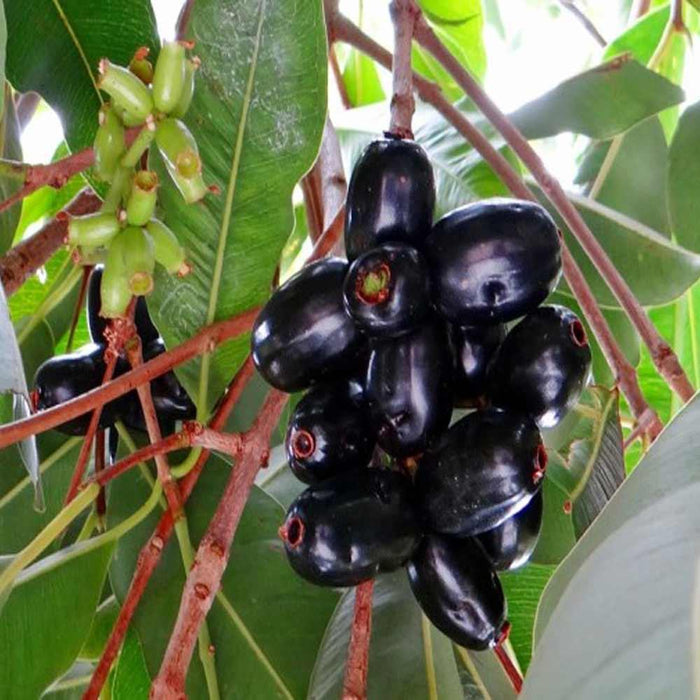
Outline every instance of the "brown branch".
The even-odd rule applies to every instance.
[[[575,18],[579,21],[584,28],[603,49],[607,46],[607,42],[598,30],[595,25],[575,3],[574,0],[559,0],[560,4],[566,9],[570,11]]]
[[[357,586],[355,592],[354,615],[352,625],[347,657],[342,696],[343,700],[365,700],[367,696],[367,681],[369,662],[369,651],[371,635],[372,617],[372,600],[374,581],[370,580]]]
[[[391,103],[391,115],[390,132],[400,138],[413,138],[412,125],[412,118],[415,108],[412,85],[411,50],[415,21],[417,17],[417,10],[412,0],[392,0],[389,7],[394,29],[394,59],[392,65],[392,77],[393,93]]]
[[[671,0],[671,10],[670,19],[675,31],[687,32],[683,17],[683,10],[684,0]]]
[[[161,354],[137,368],[125,373],[112,381],[71,400],[24,419],[0,426],[0,449],[29,436],[48,430],[125,394],[143,384],[192,359],[205,352],[209,352],[216,346],[227,340],[238,336],[250,329],[260,309],[253,308],[224,321],[218,322],[206,327],[184,343],[171,350]]]
[[[340,98],[343,106],[346,110],[351,108],[353,106],[348,93],[338,62],[337,56],[332,45],[329,45],[328,55],[329,63]]]
[[[289,397],[276,390],[271,390],[268,395],[259,414],[250,430],[244,434],[240,461],[233,469],[215,513],[199,545],[196,556],[183,590],[180,608],[159,672],[151,687],[150,698],[184,698],[185,679],[200,626],[208,613],[218,589],[229,558],[230,548],[247,499],[259,469],[267,464],[270,436]]]
[[[343,206],[337,213],[335,218],[317,241],[308,259],[308,263],[321,259],[333,251],[339,242],[342,243],[342,235],[344,231],[345,209]]]
[[[66,215],[79,216],[97,211],[102,201],[91,190],[85,189],[80,192],[66,208],[34,235],[22,241],[0,258],[0,280],[4,288],[6,296],[10,296],[18,290],[26,280],[48,261],[55,252],[66,242],[69,217]]]
[[[531,172],[546,196],[561,216],[613,293],[647,346],[658,371],[675,393],[686,403],[693,395],[695,391],[672,348],[661,336],[623,278],[578,211],[568,199],[560,184],[547,170],[539,157],[529,143],[473,78],[445,47],[420,14],[415,22],[415,38],[442,65],[489,120]]]
[[[94,672],[89,686],[84,695],[84,700],[97,700],[114,661],[123,642],[124,637],[150,578],[173,531],[174,523],[170,511],[166,511],[162,516],[153,534],[141,549],[129,589],[122,603],[118,616],[99,662]],[[215,430],[221,429],[254,373],[254,368],[250,355],[232,381],[210,424],[211,428]],[[184,503],[188,499],[209,456],[209,452],[205,449],[201,454],[193,469],[180,481],[181,495]]]
[[[583,275],[564,244],[563,251],[565,276],[570,287],[579,301],[581,308],[609,363],[635,415],[639,419],[650,411],[653,416],[651,427],[658,434],[662,425],[658,418],[648,406],[641,391],[635,371],[620,349]],[[437,86],[414,73],[413,80],[414,86],[421,98],[434,107],[478,152],[515,196],[536,201],[535,197],[516,171],[504,157],[462,113],[446,100]],[[337,39],[351,44],[367,54],[386,68],[391,69],[392,55],[340,14],[328,14],[330,34]]]
[[[632,20],[636,20],[648,13],[651,5],[651,0],[637,0],[637,1],[631,12],[630,17]]]
[[[176,23],[176,36],[178,40],[184,40],[186,36],[191,14],[196,0],[187,0],[182,8]]]

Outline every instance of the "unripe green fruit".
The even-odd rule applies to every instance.
[[[104,181],[111,182],[122,156],[126,149],[124,138],[124,127],[120,119],[108,103],[101,107],[99,115],[99,124],[94,142],[94,151],[95,157],[94,170],[95,176]]]
[[[102,302],[100,315],[106,318],[116,318],[124,316],[132,296],[128,283],[123,251],[122,232],[113,241],[109,249],[106,259],[100,287],[100,293]]]
[[[146,229],[152,240],[154,245],[154,254],[156,262],[162,265],[171,274],[184,274],[189,271],[189,267],[185,259],[185,252],[175,235],[164,223],[156,219],[153,219],[146,224]]]
[[[199,156],[196,141],[185,125],[180,120],[171,118],[161,121],[158,125],[156,132],[156,142],[166,164],[170,175],[187,203],[193,203],[203,198],[208,191],[201,175],[201,160]]]
[[[182,118],[187,112],[191,104],[194,92],[195,84],[195,75],[199,65],[199,59],[190,59],[185,62],[185,79],[184,84],[180,98],[175,108],[171,111],[171,115],[178,118]]]
[[[157,192],[159,183],[157,174],[152,171],[141,170],[136,173],[132,181],[130,193],[126,208],[127,221],[130,226],[143,226],[150,220],[154,213],[157,200]]]
[[[156,107],[159,111],[168,114],[177,106],[185,86],[186,70],[186,63],[185,48],[180,42],[165,42],[162,47],[156,63],[153,78],[153,100]]]
[[[105,197],[101,208],[102,212],[107,212],[116,213],[127,196],[130,190],[133,169],[121,166],[119,166],[115,172],[109,189]]]
[[[120,106],[141,123],[146,120],[147,116],[152,113],[154,107],[151,93],[145,84],[140,79],[127,69],[110,63],[106,58],[100,62],[100,71],[101,75],[98,87],[110,95],[114,103]]]
[[[127,110],[115,102],[113,102],[112,106],[115,112],[125,126],[130,127],[138,126],[144,123],[145,120],[139,118],[133,115]]]
[[[151,238],[143,228],[131,226],[125,229],[120,235],[123,239],[125,269],[128,285],[132,294],[139,296],[149,294],[153,288],[153,274],[155,266],[154,244]]]
[[[119,222],[115,214],[110,212],[100,212],[93,214],[71,218],[68,225],[68,240],[70,244],[90,247],[105,246],[116,236],[120,229]]]

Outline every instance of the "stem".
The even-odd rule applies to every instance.
[[[577,210],[567,198],[560,184],[546,169],[542,161],[528,142],[473,78],[444,46],[420,14],[415,23],[416,40],[444,67],[503,137],[531,172],[552,204],[565,221],[571,232],[581,245],[627,314],[649,350],[657,370],[675,392],[686,402],[693,396],[694,390],[672,348],[660,335],[620,274]]]
[[[587,17],[583,11],[578,8],[573,0],[559,0],[560,4],[575,16],[585,29],[602,48],[607,47],[607,42],[598,30],[593,22]]]
[[[98,429],[95,436],[95,442],[94,469],[96,476],[104,471],[105,443],[105,433],[104,429]],[[101,487],[97,497],[95,507],[95,513],[101,525],[103,524],[106,513],[106,499],[104,486]]]
[[[111,381],[76,398],[21,420],[0,426],[0,449],[27,437],[50,429],[127,393],[143,383],[148,382],[219,344],[229,339],[240,335],[250,329],[260,309],[254,308],[226,320],[208,326],[181,345],[164,353]]]
[[[66,353],[71,353],[73,345],[75,333],[83,307],[90,275],[93,268],[90,266],[85,266],[82,270],[82,278],[79,292],[74,309],[73,315],[71,319],[69,334],[66,345]]]
[[[415,104],[412,87],[411,48],[417,11],[412,0],[392,0],[389,8],[394,27],[394,57],[392,71],[393,94],[391,102],[391,113],[390,132],[400,138],[413,138],[413,133],[411,127]]]
[[[651,411],[643,397],[635,370],[625,357],[615,339],[583,275],[564,245],[564,270],[567,281],[579,300],[584,314],[609,363],[619,382],[620,386],[637,418],[641,418]],[[414,74],[413,79],[414,86],[421,97],[437,109],[479,153],[516,197],[537,201],[533,194],[507,160],[492,145],[464,116],[443,97],[436,85]],[[326,6],[330,35],[353,45],[387,68],[391,66],[391,55],[340,14],[331,14]],[[657,417],[654,426],[660,430],[660,422]]]
[[[498,659],[504,671],[508,677],[514,689],[518,694],[521,692],[523,684],[523,678],[520,672],[513,662],[501,643],[498,643],[494,648],[494,652]]]
[[[12,160],[4,159],[0,159],[0,178],[21,181],[25,180],[27,171],[31,167],[28,164]]]
[[[135,168],[142,156],[150,146],[155,137],[155,122],[150,118],[141,129],[139,133],[126,153],[122,158],[121,165],[124,168]]]
[[[166,511],[162,516],[153,534],[141,549],[129,589],[123,601],[118,616],[99,662],[92,677],[90,684],[84,696],[84,700],[97,700],[107,678],[111,667],[121,647],[124,637],[149,580],[159,561],[163,550],[171,535],[174,525],[170,511]],[[254,367],[250,355],[236,374],[212,420],[210,426],[215,430],[222,428],[254,373]],[[196,483],[209,454],[207,450],[202,450],[196,463],[180,484],[182,499],[185,503]]]
[[[348,649],[342,696],[343,700],[364,700],[367,696],[367,682],[372,621],[372,600],[374,581],[370,580],[358,585],[355,590],[355,597],[354,614],[349,645]]]

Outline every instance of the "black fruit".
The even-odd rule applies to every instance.
[[[492,565],[497,571],[512,570],[524,565],[530,559],[538,540],[542,524],[543,510],[543,497],[541,489],[522,510],[506,520],[495,528],[479,534],[475,538],[481,546]]]
[[[413,456],[421,452],[448,426],[452,410],[451,363],[445,335],[437,325],[429,324],[401,337],[374,341],[372,345],[365,388],[366,396],[377,433],[377,442],[386,452],[395,457]]]
[[[64,403],[99,386],[102,382],[106,366],[103,358],[104,346],[92,344],[88,345],[73,353],[66,355],[58,355],[47,360],[38,368],[33,382],[37,392],[37,410],[43,410]],[[91,411],[56,427],[62,432],[72,435],[85,435],[92,415]],[[104,428],[112,425],[117,418],[118,399],[104,405],[101,414],[99,427]],[[123,372],[127,369],[125,361],[120,359],[117,364]]]
[[[258,370],[268,383],[282,391],[293,392],[308,388],[312,384],[342,372],[348,375],[365,351],[364,342],[354,323],[344,310],[342,288],[349,264],[339,259],[326,259],[308,266],[292,277],[274,293],[258,316],[253,327],[251,345],[253,359]]]
[[[389,243],[369,251],[354,261],[350,267],[344,283],[345,308],[359,327],[370,336],[395,336],[415,329],[428,315],[430,306],[428,273],[424,257],[414,248],[406,244]]]
[[[450,212],[436,223],[426,245],[432,276],[432,288],[437,309],[447,320],[458,325],[475,325],[510,321],[533,310],[553,291],[561,273],[560,241],[555,222],[540,205],[527,201],[495,199],[469,205]]]
[[[494,528],[526,506],[538,489],[546,466],[547,456],[539,431],[533,421],[526,416],[491,408],[470,414],[453,425],[433,448],[424,455],[416,474],[416,486],[427,525],[435,532],[463,536],[474,535]]]
[[[489,366],[506,335],[506,326],[501,324],[486,326],[472,326],[462,327],[449,325],[449,336],[455,365],[454,380],[455,403],[463,407],[474,406],[479,404],[487,389],[487,375]]]
[[[354,586],[381,573],[395,570],[406,562],[417,546],[420,536],[410,480],[399,473],[376,469],[369,469],[340,476],[308,488],[292,503],[280,531],[290,563],[298,574],[315,584],[327,586]]]
[[[345,245],[348,258],[351,262],[360,255],[386,242],[403,242],[418,248],[422,247],[431,227],[435,202],[435,187],[432,167],[424,150],[415,141],[392,138],[383,138],[374,141],[367,146],[356,163],[349,184],[346,204]]]
[[[545,306],[531,313],[511,330],[502,345],[493,364],[490,375],[489,393],[492,403],[497,406],[510,408],[528,413],[542,427],[551,427],[557,424],[571,408],[575,406],[588,379],[591,365],[591,353],[584,327],[576,315],[567,308],[559,306]]]
[[[335,385],[312,388],[297,405],[290,419],[286,434],[285,447],[290,467],[297,478],[308,484],[314,484],[344,472],[366,467],[371,459],[375,443],[374,434],[366,407],[361,396],[357,396],[355,385],[350,382],[341,382]]]
[[[435,535],[425,537],[407,565],[408,578],[415,597],[426,615],[435,626],[457,644],[473,650],[484,650],[496,644],[506,623],[506,601],[498,578],[479,545],[472,538],[458,539]]]
[[[100,315],[101,303],[100,289],[103,267],[101,265],[94,268],[89,279],[87,295],[87,323],[90,336],[94,343],[102,344],[106,342],[104,335],[108,320]],[[144,345],[158,339],[160,334],[151,319],[146,304],[145,297],[137,297],[134,319],[137,331]]]

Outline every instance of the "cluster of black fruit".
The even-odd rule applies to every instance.
[[[88,285],[86,311],[88,329],[92,342],[72,353],[55,356],[44,362],[37,370],[34,381],[37,410],[46,409],[64,403],[101,385],[106,367],[104,354],[107,343],[105,336],[107,321],[100,313],[101,306],[100,291],[103,269],[98,266],[93,269]],[[195,418],[196,408],[172,371],[151,381],[152,398],[162,431],[165,435],[173,432],[176,421]],[[104,405],[100,417],[99,428],[112,427],[117,420],[122,420],[127,427],[143,431],[147,429],[137,392],[132,391]],[[144,297],[139,297],[136,304],[134,320],[137,332],[142,342],[144,360],[150,360],[165,351],[164,343],[150,317]],[[92,413],[88,412],[60,425],[58,429],[67,434],[82,435],[86,433]],[[119,356],[114,375],[119,376],[130,369],[127,358]]]
[[[308,266],[280,287],[262,310],[253,329],[252,350],[257,369],[270,384],[289,393],[309,389],[290,418],[285,446],[291,470],[309,486],[290,506],[281,533],[291,566],[303,577],[319,585],[351,586],[406,564],[412,590],[428,618],[457,643],[479,650],[496,644],[504,627],[506,606],[496,571],[521,566],[533,552],[542,521],[541,483],[547,459],[539,428],[554,426],[577,401],[589,375],[591,357],[584,329],[576,315],[561,306],[539,306],[554,288],[562,271],[558,228],[543,208],[529,201],[487,200],[451,211],[433,225],[434,177],[427,155],[415,142],[388,137],[370,143],[354,168],[347,199],[345,242],[349,262],[331,258]],[[477,408],[448,428],[454,406]],[[504,324],[522,317],[509,331]]]

